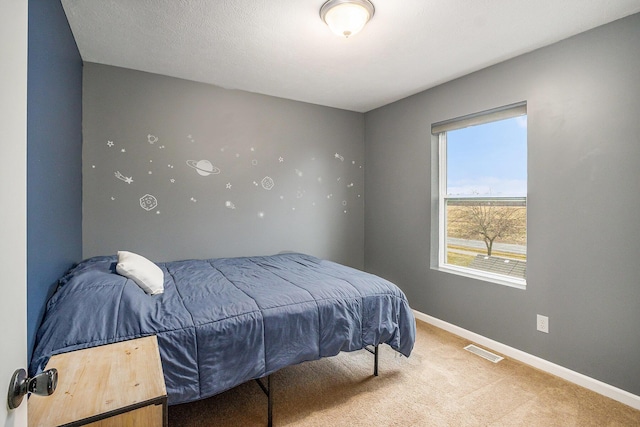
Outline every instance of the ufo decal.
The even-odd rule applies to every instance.
[[[186,162],[188,166],[196,170],[199,175],[203,176],[207,176],[211,174],[220,174],[221,170],[217,167],[213,166],[209,160],[187,160]]]

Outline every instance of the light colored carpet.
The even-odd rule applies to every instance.
[[[463,350],[469,341],[417,320],[417,340],[411,358],[400,357],[386,345],[380,346],[380,376],[372,377],[373,356],[365,351],[348,353],[283,369],[272,376],[274,391],[273,426],[555,426],[640,426],[640,412],[627,406],[518,362],[506,359],[496,364]],[[267,398],[257,384],[253,381],[216,396],[197,402],[169,407],[169,425],[190,427],[201,426],[267,426]]]

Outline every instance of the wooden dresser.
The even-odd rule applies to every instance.
[[[167,396],[156,336],[142,338],[56,355],[49,360],[46,369],[54,368],[58,369],[58,387],[52,395],[47,397],[32,395],[28,401],[28,423],[29,427],[52,426],[73,426],[88,425],[97,427],[118,426],[154,427],[167,426]]]

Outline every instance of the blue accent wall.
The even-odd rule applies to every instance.
[[[29,0],[28,11],[27,158],[27,307],[28,353],[30,358],[35,342],[35,335],[45,310],[46,301],[55,288],[56,280],[74,263],[80,261],[82,254],[82,176],[81,172],[82,130],[82,61],[60,1],[42,0]]]

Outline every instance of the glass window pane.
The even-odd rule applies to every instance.
[[[446,263],[448,264],[521,278],[526,278],[526,202],[524,198],[518,199],[508,199],[510,200],[488,199],[447,200]]]
[[[526,197],[527,167],[527,140],[526,129],[527,123],[526,116],[522,116],[484,124],[447,132],[447,196],[459,197],[472,196]]]
[[[527,238],[526,221],[527,171],[527,126],[526,115],[446,132],[446,193],[444,197],[445,213],[445,264],[525,279],[526,275],[526,242]]]

